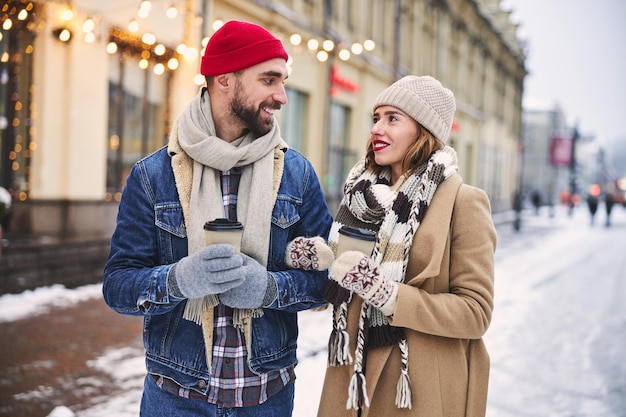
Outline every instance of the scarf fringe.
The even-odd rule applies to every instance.
[[[346,409],[359,409],[363,406],[369,407],[370,403],[367,394],[366,382],[365,377],[362,372],[355,372],[351,379],[349,386],[348,400],[346,405]]]
[[[398,380],[396,391],[397,389],[396,395],[395,404],[397,408],[412,409],[411,394],[410,379],[408,373],[402,372]]]
[[[347,324],[346,320],[348,304],[347,302],[342,302],[339,307],[334,309],[333,316],[333,329],[330,336],[328,344],[328,366],[335,367],[350,364],[353,362],[349,347],[350,338],[349,334],[346,330]]]
[[[257,308],[255,309],[233,309],[233,326],[238,329],[243,330],[250,320],[250,318],[259,318],[263,316],[263,308]]]
[[[396,397],[395,404],[397,408],[405,408],[412,409],[412,396],[410,378],[408,372],[408,345],[406,340],[404,337],[398,344],[401,355],[401,374],[398,381],[396,389]]]
[[[205,310],[213,308],[219,304],[219,300],[217,295],[208,295],[201,298],[191,299],[187,300],[183,316],[184,319],[195,322],[198,325],[202,325],[202,315]]]

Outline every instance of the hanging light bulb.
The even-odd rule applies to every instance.
[[[166,47],[162,44],[157,44],[159,45],[156,45],[154,50],[156,55],[159,56],[160,56],[164,55],[166,51]]]
[[[346,49],[341,49],[338,55],[341,60],[345,61],[349,60],[350,56],[350,51],[349,51]]]
[[[89,18],[85,20],[85,21],[83,24],[82,29],[84,33],[92,32],[94,30],[95,26],[93,19]]]
[[[153,45],[156,41],[156,37],[153,33],[147,32],[142,36],[142,42],[143,42],[148,45]]]
[[[139,25],[137,21],[135,20],[131,20],[129,23],[128,28],[131,33],[135,33],[138,32],[139,28]]]
[[[112,41],[108,43],[106,49],[107,53],[111,54],[115,54],[117,52],[118,48],[116,43]]]
[[[61,19],[65,21],[69,21],[74,17],[74,13],[70,6],[66,6],[66,8],[61,11]]]
[[[365,50],[369,52],[373,51],[375,48],[375,42],[372,40],[366,40],[363,45]]]
[[[362,53],[363,51],[363,45],[357,42],[356,42],[351,45],[351,50],[353,54],[358,55]]]
[[[153,72],[157,75],[162,75],[165,71],[165,66],[161,63],[157,63],[159,64],[156,64],[153,70]]]
[[[217,19],[213,22],[212,27],[212,28],[215,32],[216,31],[223,26],[224,22],[222,20],[218,19]]]
[[[63,42],[68,42],[71,40],[72,34],[70,30],[66,28],[59,28],[55,30],[54,29],[53,33],[56,38]]]
[[[323,49],[328,52],[332,51],[334,49],[335,45],[333,41],[331,40],[324,40],[322,44]]]
[[[301,44],[302,40],[302,39],[301,35],[297,34],[292,34],[290,37],[290,43],[294,46],[298,46]]]
[[[201,74],[196,74],[196,75],[194,78],[194,84],[198,86],[200,86],[204,84],[205,82],[205,77]]]
[[[168,61],[167,65],[170,70],[174,70],[178,68],[179,64],[178,59],[174,58],[172,58]]]
[[[167,8],[166,12],[166,16],[170,19],[174,19],[177,17],[178,11],[174,4],[172,4]]]

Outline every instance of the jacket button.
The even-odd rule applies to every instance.
[[[204,388],[206,385],[206,381],[202,380],[199,380],[198,383],[198,387],[200,388]]]

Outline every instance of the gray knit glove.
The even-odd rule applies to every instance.
[[[285,255],[285,264],[294,269],[311,270],[323,270],[328,269],[334,260],[334,256],[332,251],[323,238],[318,236],[312,238],[298,237],[287,244]]]
[[[183,258],[174,265],[168,275],[167,285],[169,293],[179,298],[199,298],[211,294],[219,294],[244,282],[246,276],[242,258],[239,254],[235,255],[233,246],[228,244],[213,244],[205,247],[193,254]]]
[[[253,308],[264,307],[271,304],[276,298],[277,294],[277,286],[275,280],[268,272],[265,267],[260,264],[254,259],[242,253],[243,263],[242,269],[245,271],[245,283],[226,291],[219,296],[221,303],[232,308]]]
[[[342,287],[359,295],[364,300],[378,309],[386,315],[391,316],[395,310],[397,302],[398,290],[398,284],[395,282],[386,278],[382,273],[379,266],[373,259],[361,252],[357,251],[347,251],[339,255],[333,265],[331,276]]]

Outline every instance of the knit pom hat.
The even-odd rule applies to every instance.
[[[393,106],[403,111],[428,130],[436,137],[444,142],[448,140],[451,130],[454,115],[456,108],[455,99],[452,91],[446,88],[437,80],[430,76],[418,76],[408,75],[397,81],[381,92],[374,102],[373,112],[379,107],[385,105]]]
[[[205,76],[214,76],[238,71],[274,58],[288,59],[288,55],[283,46],[282,42],[265,29],[257,25],[248,22],[232,20],[227,22],[213,34],[207,45],[202,59],[200,73]]]

